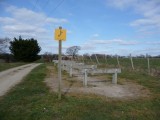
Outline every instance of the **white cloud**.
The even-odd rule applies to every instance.
[[[81,45],[82,51],[82,53],[96,53],[103,54],[101,53],[110,54],[126,55],[129,53],[127,52],[131,52],[131,47],[133,48],[137,45],[142,43],[135,41],[129,41],[120,39],[116,39],[106,40],[96,39],[98,40],[87,40],[86,43],[85,43]]]
[[[69,22],[65,19],[52,18],[47,18],[46,21],[47,22],[60,23],[66,23]]]
[[[68,13],[69,16],[73,16],[73,13]]]
[[[42,46],[42,50],[46,50],[47,48],[48,47],[43,44],[44,40],[45,40],[46,43],[50,41],[47,40],[53,40],[53,31],[49,31],[50,24],[54,25],[52,26],[54,27],[59,24],[64,24],[68,22],[68,20],[64,18],[57,18],[47,17],[44,13],[40,12],[35,12],[26,8],[18,8],[14,6],[10,6],[5,8],[6,12],[8,12],[9,16],[5,16],[5,17],[0,16],[0,23],[1,31],[3,32],[3,36],[6,36],[11,38],[16,37],[17,37],[20,35],[24,38],[29,38],[34,37],[34,38],[39,40],[39,42]],[[53,27],[52,29],[54,29]],[[51,32],[52,34],[50,34]],[[42,45],[41,43],[42,41]]]
[[[100,34],[97,33],[93,34],[93,37],[99,37],[99,35]]]
[[[70,34],[74,32],[70,30],[67,30],[67,34],[68,33]]]
[[[159,0],[119,0],[121,1],[117,0],[108,0],[108,2],[107,3],[112,6],[119,9],[123,9],[123,10],[128,8],[132,8],[136,13],[142,15],[142,17],[131,22],[130,25],[130,26],[135,27],[137,28],[139,32],[148,32],[152,31],[152,35],[154,33],[156,34],[158,30],[158,33],[160,33],[160,2]]]
[[[156,19],[154,20],[154,18],[151,19],[139,19],[134,21],[134,22],[131,23],[132,26],[148,25],[149,26],[149,25],[157,25],[160,26],[159,20],[160,21],[160,19]],[[159,24],[159,25],[158,25]]]
[[[69,22],[65,19],[63,19],[47,17],[45,14],[41,13],[37,13],[28,9],[24,8],[18,8],[14,6],[11,6],[6,8],[6,11],[11,14],[11,17],[0,17],[0,20],[3,32],[7,35],[12,35],[10,34],[11,32],[13,36],[14,35],[18,34],[21,35],[25,34],[26,36],[28,33],[28,37],[33,37],[33,35],[42,36],[43,33],[43,36],[48,32],[46,28],[47,27],[49,23],[54,23],[55,25],[60,23],[64,23]]]
[[[147,54],[152,55],[159,55],[160,51],[160,48],[158,47],[156,48],[146,48],[139,50],[137,50],[133,51],[133,54],[138,54],[136,53],[140,54],[144,54],[143,55]]]
[[[6,17],[0,17],[0,22],[6,24],[13,24],[17,22],[14,18]]]
[[[18,8],[14,6],[9,6],[11,7],[6,8],[6,11],[11,14],[11,15],[13,18],[21,23],[25,23],[24,22],[29,24],[32,23],[32,25],[37,25],[37,24],[39,25],[43,23],[45,21],[46,17],[43,13],[37,13],[28,9],[24,8]]]
[[[5,34],[11,37],[15,37],[20,35],[24,37],[36,37],[37,35],[41,36],[46,34],[48,32],[45,28],[37,26],[30,25],[28,24],[14,24],[12,25],[4,25],[2,28]]]
[[[158,55],[160,53],[160,49],[159,47],[160,43],[159,41],[153,42],[155,41],[144,41],[146,42],[140,41],[127,40],[119,39],[103,40],[98,39],[96,40],[87,40],[86,43],[82,44],[81,46],[82,50],[80,52],[81,54],[86,53],[90,53],[90,54],[94,53],[103,54],[110,54],[114,55],[115,54],[128,56],[130,54],[134,55],[134,56],[142,54],[146,55],[145,54],[147,53],[151,55]],[[143,47],[138,47],[141,46]]]
[[[113,39],[111,40],[92,40],[92,43],[97,44],[112,44],[125,45],[135,45],[139,43],[136,41],[127,41],[119,39]]]
[[[131,6],[137,2],[139,0],[107,0],[107,4],[116,8],[123,9],[124,9]]]
[[[155,41],[157,42],[151,41],[153,42],[146,42],[146,44],[153,45],[160,45],[160,41]]]
[[[96,49],[96,46],[91,44],[86,44],[88,43],[81,45],[81,50],[92,50]]]

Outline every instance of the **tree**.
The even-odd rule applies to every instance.
[[[66,51],[66,54],[71,55],[74,59],[76,55],[77,57],[78,51],[82,48],[79,46],[71,46],[73,47],[69,47]]]
[[[39,45],[38,44],[37,40],[33,39],[35,38],[27,39],[26,40],[21,38],[21,36],[19,36],[19,39],[15,38],[14,39],[14,40],[10,42],[10,46],[9,48],[15,59],[18,61],[31,62],[36,60],[40,57],[38,57],[38,53],[39,53],[41,49]]]
[[[0,38],[0,54],[5,53],[6,53],[6,49],[8,46],[8,42],[9,44],[10,39],[6,37],[7,38]]]
[[[43,54],[43,58],[45,62],[52,62],[53,56],[53,54],[48,52],[46,52]]]

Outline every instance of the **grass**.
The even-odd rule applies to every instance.
[[[133,64],[136,72],[137,71],[148,73],[148,62],[146,58],[132,58],[133,60]],[[112,68],[119,67],[117,62],[117,58],[107,58],[107,62],[106,60],[101,58],[100,60],[99,58],[99,63],[101,64],[97,66],[100,68]],[[152,76],[153,75],[160,75],[160,58],[149,58],[150,62],[150,67]],[[131,62],[130,58],[119,58],[120,69],[121,67],[123,71],[124,70],[128,70],[131,71],[132,69]],[[98,63],[96,61],[96,59],[92,59],[93,62],[91,63],[90,59],[85,59],[85,63],[88,64],[94,64]]]
[[[155,94],[159,94],[160,92],[160,81],[159,77],[151,76],[146,73],[139,72],[135,71],[129,72],[125,70],[122,70],[124,71],[120,74],[119,75],[120,78],[124,78],[129,80],[133,82],[137,82],[137,83],[146,87]]]
[[[147,69],[147,64],[148,66],[147,59],[145,58],[132,58],[135,68],[140,68]],[[106,60],[101,58],[102,59],[98,59],[100,64],[105,64],[109,66],[112,66],[117,67],[117,58],[107,58]],[[127,67],[131,68],[131,62],[130,58],[119,58],[119,62],[121,66],[125,67],[129,68]],[[160,68],[160,58],[150,58],[150,66],[153,68]],[[84,62],[88,64],[89,63],[91,62],[90,59],[85,59],[85,60]],[[95,63],[97,63],[96,60],[97,59],[92,59],[93,63],[97,64]]]
[[[159,96],[160,90],[160,82],[158,78],[149,76],[145,74],[138,74],[135,72],[129,73],[125,70],[120,76],[120,78],[125,78],[136,82],[141,84],[150,89],[152,94],[150,98],[145,98],[134,100],[129,100],[127,101],[110,99],[96,96],[92,95],[79,95],[75,94],[70,96],[62,96],[62,100],[60,102],[57,98],[57,93],[51,93],[49,89],[43,81],[46,76],[47,72],[46,68],[47,64],[43,64],[36,68],[26,77],[24,79],[20,84],[15,87],[6,95],[0,98],[0,120],[117,120],[115,119],[124,120],[158,120],[160,116],[160,94]]]
[[[26,64],[27,63],[0,63],[0,72],[8,69],[11,68],[15,67]]]

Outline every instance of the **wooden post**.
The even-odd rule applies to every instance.
[[[61,100],[61,52],[62,46],[62,42],[63,41],[59,40],[59,50],[58,63],[58,99]]]
[[[148,66],[148,73],[150,76],[150,63],[149,56],[150,55],[146,54]]]
[[[87,69],[84,69],[84,76],[83,85],[86,86],[87,86]]]
[[[133,71],[134,70],[134,66],[131,54],[130,53],[130,58]]]
[[[55,40],[58,40],[59,44],[59,46],[58,50],[59,48],[58,53],[59,51],[58,60],[58,99],[61,100],[61,80],[62,82],[61,75],[61,70],[62,72],[61,68],[62,54],[62,40],[66,40],[66,31],[64,28],[63,30],[61,26],[59,26],[59,29],[55,29],[55,33],[54,31],[55,35]]]
[[[90,61],[93,62],[90,55],[89,54]]]
[[[83,54],[83,57],[84,63],[88,64],[87,63],[85,56]]]
[[[105,55],[105,61],[107,65],[107,59],[105,54],[104,57]]]
[[[117,59],[117,62],[119,68],[120,66],[118,55],[116,55]]]
[[[98,65],[100,64],[96,55],[95,53],[96,60]]]
[[[82,54],[82,60],[85,65],[84,61],[84,58]]]

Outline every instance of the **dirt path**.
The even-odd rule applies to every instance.
[[[141,97],[148,97],[150,93],[146,88],[138,84],[130,82],[123,82],[123,84],[119,84],[115,85],[111,83],[111,80],[107,80],[107,78],[103,78],[102,76],[90,77],[88,77],[88,87],[84,87],[82,82],[83,78],[84,77],[80,74],[77,74],[77,71],[73,71],[73,77],[71,78],[66,78],[62,76],[62,90],[64,94],[72,93],[85,94],[93,94],[100,95],[111,98],[122,99],[137,99]],[[47,78],[45,80],[47,84],[51,89],[52,91],[57,92],[58,88],[58,80],[56,71],[52,67],[48,67],[49,70]]]
[[[39,65],[41,64],[39,63],[31,63],[33,64],[29,64],[13,68],[11,68],[11,69],[0,72],[0,96],[4,95],[10,88],[14,86],[22,80],[23,78],[24,77],[34,68]]]

